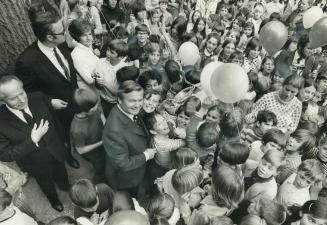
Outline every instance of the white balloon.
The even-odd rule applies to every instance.
[[[323,17],[323,13],[322,9],[318,6],[314,6],[306,11],[303,15],[303,27],[307,29],[312,27],[317,21]]]
[[[178,51],[178,56],[181,61],[183,67],[184,66],[195,65],[198,60],[200,59],[200,55],[199,50],[197,45],[192,42],[184,42],[180,47]]]
[[[216,69],[217,68],[224,63],[218,61],[214,61],[209,63],[203,68],[203,69],[201,73],[200,80],[203,91],[210,97],[214,97],[214,93],[212,91],[210,81],[211,83],[211,77]]]

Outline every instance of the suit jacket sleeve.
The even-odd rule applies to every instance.
[[[26,155],[34,151],[37,151],[38,149],[37,147],[30,137],[22,142],[17,144],[14,144],[4,136],[5,135],[0,134],[0,160],[5,162],[9,162],[16,161],[20,159]]]
[[[38,82],[37,75],[32,71],[31,67],[26,64],[23,60],[19,60],[16,62],[15,71],[15,75],[20,79],[21,79],[24,85],[24,90],[27,92],[32,92],[37,91],[39,90],[38,86]]]
[[[129,148],[127,144],[127,140],[119,133],[114,131],[108,132],[105,131],[105,133],[103,137],[103,144],[105,148],[107,154],[111,160],[111,162],[115,168],[119,169],[118,170],[126,172],[127,171],[131,171],[136,169],[142,166],[146,163],[145,155],[142,153],[143,154],[134,155],[130,155],[129,151],[128,150]]]

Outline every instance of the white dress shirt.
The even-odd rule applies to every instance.
[[[41,51],[41,52],[45,54],[46,56],[51,62],[60,72],[66,79],[65,71],[59,63],[54,53],[54,48],[52,48],[45,46],[42,42],[38,41],[37,44]],[[69,65],[67,60],[62,54],[58,48],[56,46],[56,50],[61,58],[66,67],[69,68]]]

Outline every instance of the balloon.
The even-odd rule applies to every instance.
[[[182,65],[182,66],[195,65],[196,63],[200,58],[199,50],[197,46],[192,42],[184,42],[180,47],[178,51],[178,57],[180,58]]]
[[[249,88],[249,79],[244,69],[240,66],[234,63],[226,63],[221,65],[215,69],[211,78],[211,89],[213,92],[215,97],[221,101],[227,103],[234,103],[240,100],[244,97],[247,92]]]
[[[217,68],[224,63],[218,61],[214,61],[207,64],[203,69],[201,73],[200,80],[203,91],[205,92],[207,96],[212,97],[214,96],[213,91],[212,93],[211,87],[210,80],[211,82],[211,77],[216,68]]]
[[[306,11],[303,15],[303,27],[307,29],[312,27],[317,21],[323,17],[323,13],[322,9],[318,6],[314,6]]]
[[[271,57],[272,56],[282,48],[286,42],[288,38],[288,31],[284,24],[278,21],[271,21],[266,24],[261,28],[259,36],[259,39],[262,45],[268,53]]]
[[[316,22],[311,29],[309,34],[310,48],[317,48],[322,46],[327,45],[327,40],[326,36],[327,32],[327,17],[323,17]]]

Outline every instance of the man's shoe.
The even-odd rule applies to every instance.
[[[80,168],[80,164],[79,163],[75,158],[71,157],[72,158],[67,159],[67,163],[71,166],[70,167],[77,169]]]
[[[60,201],[59,199],[54,199],[50,201],[50,203],[53,209],[54,209],[59,212],[62,212],[64,209],[63,205]]]

